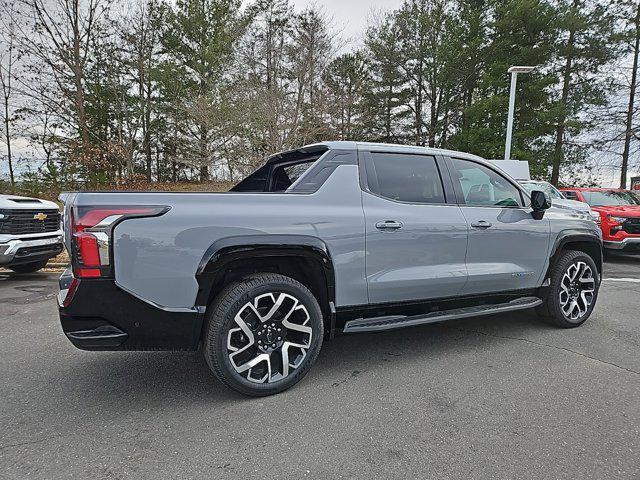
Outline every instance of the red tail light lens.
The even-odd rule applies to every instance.
[[[94,278],[111,276],[111,261],[110,242],[113,228],[118,223],[126,218],[156,216],[166,212],[168,207],[145,206],[141,207],[75,207],[71,212],[72,258],[72,264],[75,276],[82,278]]]

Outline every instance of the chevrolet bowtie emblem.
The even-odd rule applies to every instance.
[[[43,221],[47,218],[47,214],[42,213],[38,213],[33,216],[33,219]]]

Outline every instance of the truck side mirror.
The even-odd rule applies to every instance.
[[[544,210],[551,208],[551,200],[549,195],[545,192],[537,190],[533,190],[531,193],[531,206],[533,210],[533,217],[536,219],[542,219],[544,215]]]

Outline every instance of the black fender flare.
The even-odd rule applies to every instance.
[[[307,235],[283,234],[261,234],[257,235],[230,236],[219,239],[208,247],[201,260],[195,276],[199,286],[195,305],[206,308],[215,290],[223,279],[228,265],[235,261],[259,257],[299,257],[315,260],[322,266],[326,280],[330,335],[333,336],[335,329],[335,273],[332,259],[326,243],[319,238]]]
[[[603,260],[602,250],[603,246],[602,238],[597,233],[584,230],[575,230],[571,229],[560,232],[556,238],[550,252],[550,262],[549,266],[551,266],[551,260],[566,244],[576,242],[583,242],[592,243],[597,246],[600,253],[598,258],[593,259],[601,275],[602,272]]]

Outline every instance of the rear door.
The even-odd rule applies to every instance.
[[[545,267],[549,249],[550,227],[548,219],[535,220],[531,208],[527,206],[528,200],[517,185],[498,171],[482,163],[466,159],[448,158],[447,163],[458,202],[469,228],[469,233],[466,260],[468,280],[461,294],[477,294],[528,289],[536,287]]]
[[[437,157],[419,154],[369,151],[360,153],[360,161],[363,191],[363,205],[366,228],[366,273],[370,303],[381,303],[407,301],[454,296],[460,293],[467,277],[465,262],[467,242],[467,224],[460,208],[456,205],[451,182]]]

